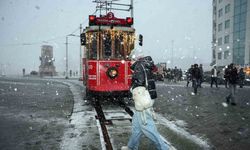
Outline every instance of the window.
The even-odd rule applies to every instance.
[[[230,4],[227,4],[225,7],[225,14],[229,12],[230,12]]]
[[[241,31],[246,29],[246,22],[240,22],[239,27],[240,32]]]
[[[87,40],[91,41],[89,45],[90,45],[88,53],[89,58],[94,59],[98,58],[97,57],[97,33],[93,32],[94,33],[89,34],[89,39]]]
[[[218,46],[222,45],[222,38],[221,36],[218,40]]]
[[[222,58],[222,52],[219,52],[218,55],[218,59],[221,60]]]
[[[240,0],[234,0],[234,4],[235,6],[239,6],[241,2]]]
[[[226,29],[230,27],[230,20],[229,19],[225,21],[225,29]]]
[[[112,43],[111,34],[105,34],[103,37],[103,44],[104,48],[103,46],[104,54],[104,58],[108,58],[111,57],[112,51]]]
[[[234,15],[239,15],[240,13],[240,6],[238,6],[234,8]]]
[[[213,6],[213,14],[216,15],[216,6]]]
[[[241,22],[245,22],[246,20],[246,13],[241,13],[239,17],[239,21]]]
[[[224,44],[230,43],[229,42],[229,35],[228,35],[224,37]]]
[[[241,5],[246,5],[247,1],[248,0],[241,0]]]
[[[218,17],[221,17],[223,14],[223,9],[221,8],[218,12]]]
[[[235,22],[234,27],[234,32],[239,32],[240,30],[240,24],[238,23],[236,24]]]
[[[224,59],[228,59],[229,55],[229,51],[225,51],[224,54]]]
[[[246,32],[241,31],[240,33],[239,31],[239,38],[241,41],[245,41],[246,34],[245,36]]]
[[[241,10],[240,11],[241,13],[245,13],[247,10],[247,5],[245,4],[243,5],[241,5]]]
[[[235,15],[234,18],[234,22],[237,23],[240,21],[240,15]]]
[[[218,26],[218,31],[222,31],[222,24],[221,22]]]

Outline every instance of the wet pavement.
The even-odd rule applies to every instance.
[[[193,89],[190,87],[185,87],[185,82],[178,83],[158,82],[158,88],[159,98],[155,103],[155,107],[157,111],[170,120],[180,120],[184,121],[184,125],[186,130],[192,134],[198,135],[208,140],[210,145],[211,145],[211,149],[232,150],[237,150],[242,149],[244,150],[249,149],[250,143],[250,130],[249,126],[250,122],[250,87],[237,88],[236,94],[237,104],[236,106],[228,105],[225,98],[229,91],[229,89],[224,88],[224,86],[220,85],[219,88],[210,88],[209,84],[204,84],[202,88],[198,89],[198,95],[193,95],[192,93]],[[182,144],[177,142],[176,141],[175,136],[173,134],[173,139],[168,138],[174,145],[178,149],[184,149],[178,145]]]
[[[73,96],[71,92],[66,85],[59,82],[44,80],[28,78],[0,78],[0,150],[26,150],[30,149],[34,150],[39,149],[59,149],[60,147],[61,138],[63,134],[73,107]]]
[[[87,150],[95,150],[104,149],[105,144],[101,138],[100,126],[95,118],[96,113],[88,100],[83,100],[84,88],[81,82],[76,80],[52,79],[28,78],[0,78],[0,149],[22,149],[55,149],[76,150],[80,149]],[[157,118],[156,124],[161,135],[177,149],[182,150],[210,149],[229,150],[247,149],[250,145],[250,133],[249,129],[250,117],[250,87],[245,87],[237,90],[237,106],[226,105],[225,98],[229,91],[222,86],[219,88],[210,88],[207,83],[200,89],[198,89],[198,95],[192,95],[193,88],[189,87],[185,87],[185,82],[175,83],[161,82],[157,82],[157,86],[158,98],[155,102],[155,109]],[[123,110],[115,104],[109,103],[103,103],[104,112],[108,117],[113,118],[113,125],[107,126],[114,148],[119,150],[121,146],[126,145],[131,131],[131,124],[128,115],[125,115]],[[140,145],[140,149],[147,150],[155,149],[153,145],[147,138],[143,137]],[[116,120],[117,115],[125,120]],[[133,105],[130,101],[130,106],[133,110]]]

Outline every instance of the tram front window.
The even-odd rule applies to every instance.
[[[112,54],[112,42],[111,35],[110,34],[106,34],[106,36],[105,34],[103,39],[104,49],[104,58],[110,58]]]
[[[89,32],[87,38],[88,44],[86,45],[88,52],[87,51],[88,57],[88,58],[93,59],[125,59],[128,57],[125,55],[129,55],[132,49],[134,48],[133,33],[119,32],[103,32],[98,34],[98,32]]]
[[[88,57],[91,59],[96,59],[97,57],[97,33],[91,33],[91,35],[90,33],[88,37],[89,39],[87,40],[91,42],[87,45],[88,53]]]
[[[97,58],[97,41],[95,38],[92,42],[91,46],[91,50],[90,57],[93,58]]]
[[[118,58],[124,58],[124,51],[123,40],[123,36],[121,35],[117,36],[115,38],[115,57]]]

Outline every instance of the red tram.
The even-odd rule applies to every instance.
[[[105,14],[98,17],[94,15],[89,15],[89,25],[83,31],[81,35],[81,43],[83,47],[83,82],[86,87],[86,94],[87,98],[99,96],[111,96],[113,97],[118,96],[127,97],[129,94],[129,90],[131,82],[130,58],[129,56],[134,48],[135,42],[135,30],[133,27],[133,17],[119,18],[115,17],[114,13],[110,11],[108,13],[107,8]]]

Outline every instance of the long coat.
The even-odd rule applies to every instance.
[[[229,68],[228,73],[228,77],[230,85],[231,84],[237,84],[238,76],[237,70],[234,66],[233,68]]]
[[[139,86],[145,86],[146,88],[146,83],[145,72],[147,76],[148,85],[147,89],[148,88],[151,98],[153,99],[157,98],[157,95],[155,82],[153,72],[154,64],[151,57],[149,56],[145,57],[144,57],[134,63],[131,67],[131,68],[134,72],[132,76],[132,89],[133,89]]]

